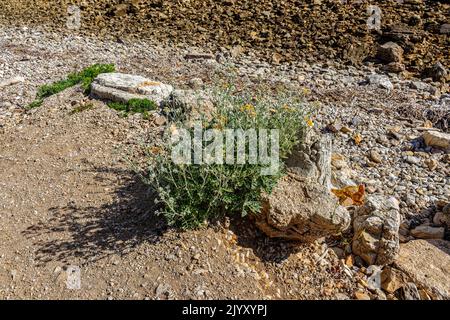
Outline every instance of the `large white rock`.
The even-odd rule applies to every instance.
[[[119,73],[105,73],[100,75],[92,82],[91,94],[95,97],[107,100],[125,103],[131,99],[148,99],[153,101],[159,105],[164,101],[168,99],[173,91],[173,87],[170,85],[148,79],[142,76]]]

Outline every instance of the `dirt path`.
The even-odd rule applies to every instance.
[[[21,125],[2,135],[0,146],[2,152],[0,157],[2,218],[1,249],[2,296],[30,297],[42,295],[55,298],[62,297],[59,289],[55,288],[55,281],[63,264],[84,265],[92,261],[98,261],[111,254],[120,254],[138,244],[145,225],[130,217],[129,223],[123,219],[132,215],[137,219],[141,218],[139,207],[143,204],[131,195],[139,195],[139,187],[127,167],[120,160],[114,148],[123,135],[120,119],[109,110],[93,111],[86,117],[81,114],[70,115],[71,106],[64,105],[61,100],[67,97],[68,101],[80,101],[82,94],[73,90],[53,102],[61,102],[61,107],[39,110]],[[126,230],[137,225],[143,226],[134,235],[127,235]],[[91,275],[88,267],[82,271],[87,283]],[[96,291],[97,296],[102,287],[98,282]],[[80,295],[75,292],[67,296],[76,297]],[[106,119],[103,124],[98,123],[97,119]],[[137,189],[135,193],[130,193],[130,189]]]

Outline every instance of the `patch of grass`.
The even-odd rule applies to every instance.
[[[35,100],[26,107],[27,110],[31,109],[36,108],[41,106],[43,102],[43,99],[37,99]]]
[[[92,109],[95,106],[91,103],[87,103],[89,104],[82,104],[74,108],[70,113],[70,114],[74,114],[82,112],[88,110]]]
[[[171,133],[180,131],[176,128],[186,129],[194,137],[194,128],[187,123],[174,121],[167,126],[172,129],[167,131],[161,143],[149,147],[147,156],[149,161],[148,175],[143,179],[156,190],[161,208],[159,213],[165,217],[169,224],[186,229],[199,227],[209,220],[218,218],[224,215],[238,214],[242,216],[259,213],[261,209],[261,200],[263,192],[269,194],[285,171],[283,159],[287,157],[296,145],[301,142],[309,121],[309,112],[299,97],[286,92],[280,92],[275,96],[269,95],[267,91],[246,93],[230,87],[218,90],[213,97],[216,110],[212,121],[203,120],[203,129],[225,130],[230,129],[256,129],[277,129],[279,133],[279,151],[278,164],[280,169],[276,175],[264,175],[261,170],[269,165],[260,163],[230,164],[176,164],[171,157],[173,149],[171,141]],[[195,153],[194,142],[191,146],[191,156]],[[223,155],[227,153],[225,144],[221,148]]]
[[[27,109],[31,109],[40,106],[45,98],[46,98],[63,91],[68,88],[76,85],[81,84],[84,90],[85,90],[85,94],[89,94],[92,82],[99,74],[104,73],[108,73],[116,71],[114,65],[110,64],[95,64],[88,67],[77,73],[72,73],[67,76],[67,78],[50,84],[46,84],[40,87],[37,92],[35,100],[27,106]]]
[[[156,110],[157,106],[155,102],[148,99],[130,99],[127,103],[113,102],[108,103],[108,106],[113,109],[120,112],[126,117],[129,113],[142,113],[145,119],[149,117],[149,111]]]

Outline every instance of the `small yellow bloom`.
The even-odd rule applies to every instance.
[[[305,87],[303,87],[302,90],[303,95],[307,95],[311,93],[311,90],[309,88]]]
[[[219,122],[221,125],[225,125],[226,124],[228,119],[224,116],[222,114],[219,118]]]
[[[256,110],[254,106],[250,104],[245,104],[247,105],[243,105],[240,109],[241,112],[245,112],[252,117],[255,117],[256,115]]]
[[[305,117],[306,124],[310,127],[313,127],[314,125],[314,123],[312,119],[308,117]]]
[[[361,135],[362,134],[356,133],[355,133],[353,137],[353,139],[355,143],[355,144],[359,145],[362,141],[363,139]]]

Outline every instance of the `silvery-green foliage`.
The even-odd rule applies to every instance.
[[[243,216],[260,212],[260,201],[262,192],[270,192],[284,172],[283,159],[287,157],[295,145],[300,143],[306,127],[307,119],[307,111],[300,98],[284,93],[280,93],[275,96],[269,95],[263,92],[251,93],[236,92],[234,87],[228,86],[215,91],[212,95],[215,107],[215,112],[212,121],[202,120],[203,129],[257,129],[276,129],[279,133],[279,160],[280,170],[275,175],[263,175],[260,170],[267,165],[259,163],[255,164],[214,164],[175,164],[171,156],[171,150],[170,137],[177,128],[185,128],[193,135],[193,129],[188,123],[185,117],[180,117],[181,121],[173,119],[165,133],[162,144],[149,146],[148,151],[149,168],[146,181],[152,185],[158,195],[157,201],[161,206],[159,211],[167,220],[169,224],[185,229],[194,228],[200,226],[209,220],[218,218],[224,215],[239,214]]]

